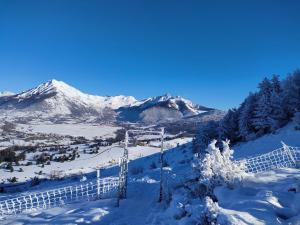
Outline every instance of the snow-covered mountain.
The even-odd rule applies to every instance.
[[[200,115],[212,111],[213,109],[208,108],[194,104],[190,101],[179,96],[174,97],[170,95],[166,95],[150,98],[140,101],[131,96],[98,96],[86,94],[67,84],[61,81],[51,80],[36,87],[17,94],[7,93],[0,95],[0,109],[2,117],[17,118],[22,118],[22,119],[30,117],[32,121],[37,118],[45,120],[58,121],[73,119],[84,121],[107,121],[140,122],[148,124],[155,124],[165,122],[172,122],[177,121],[183,118]]]
[[[85,114],[100,115],[106,110],[109,109],[114,110],[126,105],[129,105],[137,101],[135,98],[130,96],[121,96],[105,97],[86,94],[76,89],[61,81],[51,80],[36,87],[15,95],[6,95],[0,97],[0,109],[5,110],[16,110],[26,112],[35,112],[46,113],[50,116],[57,115],[72,115],[77,116]]]
[[[188,117],[197,115],[213,110],[209,108],[193,104],[192,102],[179,96],[174,97],[168,94],[165,95],[151,98],[140,101],[134,103],[129,106],[122,107],[117,110],[119,113],[119,119],[123,121],[138,122],[140,121],[148,124],[160,122],[170,122],[182,119]]]

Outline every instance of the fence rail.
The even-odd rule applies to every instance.
[[[2,216],[20,213],[24,211],[30,211],[38,209],[44,209],[59,206],[78,201],[86,200],[87,201],[104,198],[111,198],[117,195],[117,191],[119,184],[119,178],[115,177],[110,178],[105,178],[97,179],[92,182],[88,182],[77,185],[64,187],[47,191],[28,194],[28,195],[21,196],[0,201],[0,216]]]
[[[300,148],[296,147],[286,146],[288,145],[283,144],[283,147],[280,148],[272,151],[268,153],[264,154],[251,158],[239,161],[245,164],[246,168],[246,172],[256,173],[261,172],[267,171],[278,168],[292,168],[299,167],[300,159]]]

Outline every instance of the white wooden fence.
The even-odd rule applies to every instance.
[[[295,168],[300,166],[300,148],[296,147],[286,146],[288,145],[283,144],[283,147],[280,148],[272,151],[268,153],[260,155],[255,157],[242,160],[239,162],[245,163],[246,168],[246,172],[250,172],[255,173],[267,171],[278,168]]]
[[[78,201],[87,201],[99,199],[104,198],[110,198],[117,197],[117,192],[119,184],[119,178],[115,177],[111,177],[109,178],[102,178],[97,179],[92,182],[87,182],[72,186],[67,186],[60,188],[41,192],[31,193],[30,194],[8,199],[0,201],[0,216],[4,217],[3,216],[20,213],[24,211],[30,211],[49,208],[59,206],[66,204],[71,203]]]

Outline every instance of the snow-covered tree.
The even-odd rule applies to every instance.
[[[208,194],[211,194],[214,188],[219,185],[227,185],[231,186],[237,184],[242,180],[245,175],[244,169],[244,165],[236,163],[232,159],[233,150],[230,149],[228,140],[222,142],[223,146],[223,152],[216,146],[217,141],[213,140],[208,146],[206,150],[206,154],[201,158],[199,159],[197,164],[199,167],[200,184],[205,186]]]
[[[193,141],[194,145],[193,152],[203,152],[208,144],[213,139],[224,139],[229,138],[234,143],[241,141],[246,141],[251,140],[268,133],[273,132],[282,127],[292,120],[295,115],[300,111],[300,69],[291,74],[285,80],[281,81],[277,75],[273,75],[272,79],[265,78],[259,85],[259,91],[255,93],[250,93],[249,95],[240,106],[240,107],[235,110],[230,110],[220,122],[213,122],[200,128]]]
[[[239,112],[235,109],[230,109],[224,117],[220,122],[219,127],[219,138],[222,139],[231,139],[229,140],[237,141],[239,136],[238,133],[238,124]]]
[[[271,130],[274,131],[279,128],[286,124],[287,120],[287,114],[284,109],[283,104],[283,92],[280,81],[278,75],[273,75],[272,80],[271,78],[272,89],[270,97],[270,101],[271,113],[270,115],[272,123],[271,124]]]
[[[238,124],[239,134],[242,140],[245,141],[250,140],[255,137],[255,129],[253,121],[254,117],[254,111],[256,106],[257,98],[257,94],[250,93],[249,95],[241,105],[239,109],[239,113]]]
[[[290,119],[293,117],[294,113],[299,112],[300,110],[300,70],[298,70],[291,74],[289,75],[283,83],[283,98],[284,98],[283,102],[283,106],[285,111]]]
[[[234,162],[233,160],[233,156],[234,150],[231,149],[229,145],[230,143],[231,142],[227,139],[226,141],[222,141],[223,148],[222,152],[223,160],[223,164],[222,177],[224,177],[227,184],[233,185],[242,181],[243,177],[246,175],[245,170],[245,164],[241,163]]]
[[[270,116],[272,112],[271,102],[270,101],[272,90],[272,85],[269,79],[265,78],[259,85],[259,89],[257,105],[254,112],[254,118],[253,120],[255,128],[259,136],[267,133],[271,131],[271,129],[273,122]]]
[[[206,125],[202,126],[198,131],[193,140],[193,152],[196,153],[203,153],[207,146],[211,141],[212,140],[218,137],[218,130],[219,126],[218,122],[212,121],[211,121]]]

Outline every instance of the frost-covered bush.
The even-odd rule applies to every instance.
[[[205,197],[203,203],[204,207],[204,211],[203,209],[202,214],[201,218],[202,218],[201,224],[206,225],[214,225],[218,224],[217,221],[217,219],[220,209],[217,203],[216,203],[209,197]]]
[[[203,156],[199,158],[194,166],[198,170],[200,181],[200,186],[206,189],[204,194],[212,194],[213,189],[217,186],[222,185],[232,186],[240,182],[243,178],[245,176],[244,165],[240,163],[238,164],[232,160],[233,150],[230,149],[228,140],[222,141],[223,147],[223,152],[216,146],[217,141],[213,140],[207,147],[206,152]]]

